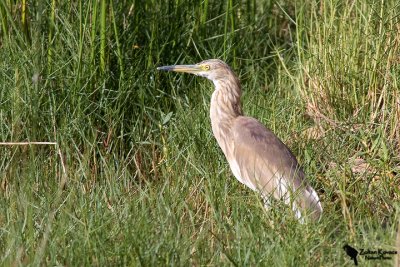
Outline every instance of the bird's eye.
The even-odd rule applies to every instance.
[[[210,66],[208,65],[204,65],[203,69],[207,71],[210,70]]]

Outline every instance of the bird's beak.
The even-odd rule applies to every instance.
[[[157,70],[168,71],[180,72],[196,74],[201,71],[202,71],[201,67],[198,65],[172,65],[170,66],[166,66],[158,67]]]

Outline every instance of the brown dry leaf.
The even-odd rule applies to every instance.
[[[106,193],[103,193],[103,196],[105,201],[107,205],[107,207],[111,212],[115,212],[114,211],[111,200],[107,197]]]
[[[3,178],[2,182],[1,180],[1,188],[3,191],[7,191],[8,186],[8,182],[6,178]]]
[[[333,169],[337,168],[338,164],[334,162],[329,162],[328,167],[329,165],[329,169]]]
[[[359,174],[372,173],[374,170],[374,168],[362,158],[356,158],[354,159],[350,158],[349,161],[349,163],[351,167],[352,172],[355,173]]]
[[[302,136],[307,139],[319,140],[325,136],[325,132],[321,126],[316,125],[309,128],[308,128],[302,132]]]
[[[355,174],[370,174],[375,172],[375,169],[367,162],[362,158],[349,158],[348,163],[350,165],[351,171]],[[333,169],[338,167],[338,164],[334,162],[330,162],[329,165],[329,169]]]

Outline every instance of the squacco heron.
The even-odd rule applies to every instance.
[[[295,217],[303,222],[306,214],[315,220],[319,219],[322,213],[322,207],[317,193],[309,184],[302,169],[299,165],[295,157],[287,146],[270,130],[254,118],[244,116],[241,107],[241,88],[240,83],[236,75],[226,63],[217,59],[209,59],[193,65],[179,65],[165,66],[157,68],[159,70],[190,73],[207,78],[214,83],[215,89],[211,97],[210,112],[212,131],[229,164],[232,173],[239,181],[253,190],[258,191],[263,199],[267,210],[270,206],[270,198],[274,197],[282,201],[293,209]]]

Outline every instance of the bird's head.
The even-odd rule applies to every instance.
[[[235,76],[230,67],[226,63],[221,60],[217,59],[209,59],[193,65],[175,65],[158,67],[157,70],[169,71],[189,73],[204,77],[214,82],[224,79],[228,78],[232,75]]]

